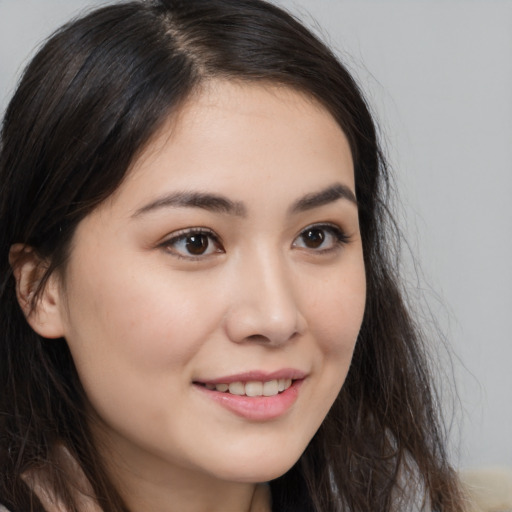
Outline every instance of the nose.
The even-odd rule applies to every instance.
[[[249,265],[247,261],[240,264],[233,285],[234,290],[231,296],[231,304],[225,319],[225,326],[228,337],[233,341],[238,343],[247,341],[258,342],[274,346],[280,346],[296,336],[304,333],[307,327],[305,318],[301,312],[297,295],[292,278],[285,262],[276,256],[263,255],[253,256]]]

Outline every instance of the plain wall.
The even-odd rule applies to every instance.
[[[462,407],[454,437],[460,466],[512,465],[512,264],[512,2],[486,0],[446,1],[394,0],[285,0],[275,2],[289,8],[324,36],[358,77],[379,120],[402,202],[400,214],[408,240],[421,265],[423,277],[418,284],[424,289],[427,302],[458,357],[454,361]],[[107,2],[77,0],[0,0],[0,111],[4,108],[21,69],[37,44],[62,22],[85,7]]]

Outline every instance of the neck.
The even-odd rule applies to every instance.
[[[270,499],[270,492],[268,486],[264,484],[245,484],[235,486],[218,482],[214,485],[206,487],[194,485],[189,485],[180,489],[175,485],[166,485],[161,482],[154,483],[147,480],[137,480],[137,491],[134,486],[131,493],[123,492],[123,497],[129,509],[134,511],[141,510],[150,510],[154,512],[224,512],[228,511],[247,512],[271,512]]]

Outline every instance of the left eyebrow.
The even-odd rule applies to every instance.
[[[289,211],[293,214],[313,209],[336,201],[340,199],[345,199],[357,206],[358,204],[355,195],[349,187],[340,183],[336,183],[318,192],[307,194],[292,204]]]

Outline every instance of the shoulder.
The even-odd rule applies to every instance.
[[[2,505],[0,503],[0,512],[9,512],[9,510]]]

